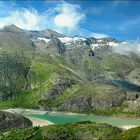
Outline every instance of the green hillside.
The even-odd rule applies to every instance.
[[[2,140],[10,140],[15,139],[20,140],[24,139],[33,140],[39,139],[40,140],[60,140],[64,139],[69,140],[67,139],[74,140],[82,140],[86,139],[90,140],[94,139],[98,139],[102,140],[107,139],[120,133],[121,131],[121,130],[115,127],[110,126],[105,124],[99,124],[92,122],[82,122],[78,123],[71,124],[57,125],[53,125],[41,128],[39,127],[30,128],[22,130],[17,130],[0,135]]]
[[[32,108],[50,110],[90,112],[97,112],[95,113],[106,112],[112,113],[121,112],[134,113],[139,114],[139,102],[131,109],[126,110],[127,107],[132,105],[140,95],[137,94],[140,90],[139,80],[140,60],[139,56],[135,56],[133,55],[127,56],[114,53],[111,48],[105,47],[101,49],[95,49],[95,55],[88,55],[91,50],[88,46],[73,46],[69,48],[63,44],[57,37],[53,37],[44,47],[44,42],[40,41],[37,45],[34,40],[29,38],[30,36],[36,36],[39,34],[43,34],[44,32],[31,32],[26,33],[22,30],[14,26],[10,26],[1,31],[0,32],[0,78],[0,108],[15,108],[19,107],[26,108]],[[133,101],[129,102],[128,92],[132,94]],[[46,35],[50,35],[48,30]]]

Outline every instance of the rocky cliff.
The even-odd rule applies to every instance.
[[[16,128],[23,128],[30,127],[32,126],[32,122],[28,119],[22,116],[23,115],[14,114],[2,111],[0,111],[0,132],[2,132],[12,130]]]

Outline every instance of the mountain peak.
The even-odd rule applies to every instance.
[[[46,30],[42,30],[41,32],[47,35],[48,37],[48,35],[52,37],[54,36],[59,37],[64,37],[66,36],[62,34],[50,29],[44,29]]]
[[[13,24],[9,25],[4,27],[4,31],[17,32],[22,32],[22,29],[21,29]]]

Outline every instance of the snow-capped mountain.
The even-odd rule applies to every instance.
[[[77,36],[72,37],[66,36],[62,37],[57,37],[57,39],[59,39],[67,48],[68,49],[72,47],[78,47],[83,46],[91,48],[94,52],[94,49],[100,49],[104,47],[115,47],[119,45],[120,44],[124,44],[127,42],[118,42],[116,39],[112,38],[103,38],[97,39],[92,37],[88,38]],[[51,42],[51,37],[50,39],[43,37],[38,37],[37,40],[43,41],[47,44],[50,40]],[[55,37],[54,35],[52,38]]]
[[[12,25],[4,28],[5,31],[16,32],[24,34],[36,45],[40,47],[38,48],[43,48],[47,46],[47,47],[51,44],[52,44],[51,46],[59,44],[63,44],[67,50],[71,49],[72,48],[79,47],[83,46],[89,48],[93,51],[96,49],[100,49],[105,47],[106,48],[112,47],[116,47],[120,44],[126,44],[126,42],[120,42],[115,39],[110,37],[104,38],[85,37],[76,35],[77,36],[72,36],[74,37],[64,35],[52,30],[48,29],[40,31],[33,31],[23,30],[13,25]]]

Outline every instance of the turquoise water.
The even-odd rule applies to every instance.
[[[76,114],[71,115],[64,113],[50,113],[46,114],[30,114],[30,116],[46,120],[48,120],[54,123],[58,124],[62,124],[70,122],[74,122],[87,121],[87,120],[101,123],[106,123],[114,126],[131,125],[140,125],[140,119],[134,119],[122,118],[118,117],[120,118],[106,116],[96,115],[92,115],[94,114],[90,115]]]

